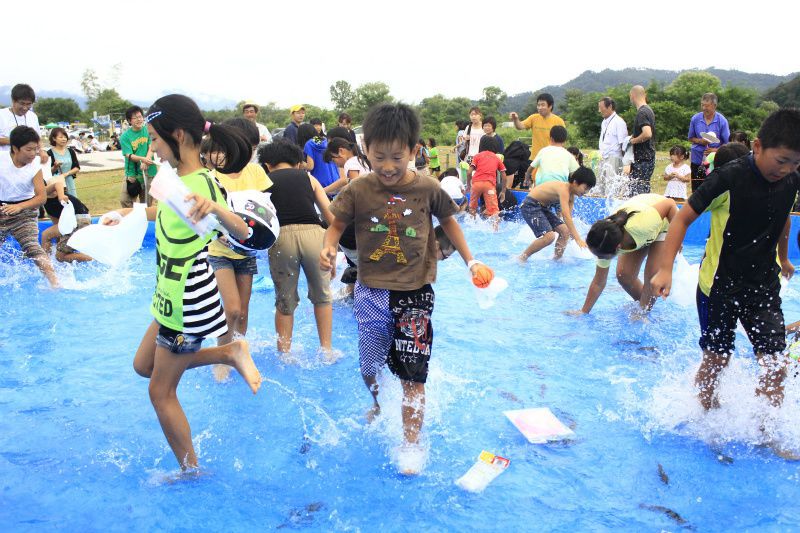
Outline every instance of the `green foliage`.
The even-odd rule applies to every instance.
[[[699,110],[700,100],[703,94],[708,92],[712,92],[719,95],[721,88],[721,81],[715,76],[706,72],[696,71],[689,71],[681,74],[665,89],[664,93],[665,97],[681,106],[691,109]],[[658,100],[652,94],[649,99],[652,101]]]
[[[99,115],[113,115],[117,117],[123,116],[126,109],[134,104],[129,101],[122,98],[115,89],[104,89],[99,92],[95,98],[91,99],[87,102],[87,108],[85,116],[90,119],[95,112]]]
[[[330,98],[334,105],[334,109],[338,112],[343,112],[349,110],[354,103],[355,94],[349,82],[343,80],[339,80],[330,86]]]
[[[70,98],[41,98],[36,103],[36,112],[42,125],[52,122],[71,122],[80,120],[82,116],[82,112],[77,102]]]
[[[764,98],[775,102],[781,107],[800,107],[800,76],[797,76],[786,83],[782,83],[765,93]]]
[[[689,123],[694,112],[691,108],[683,107],[672,101],[658,101],[649,104],[653,111],[656,117],[656,144],[661,149],[668,149],[675,143],[670,139],[687,139]],[[629,125],[629,133],[633,133],[632,129],[633,121]],[[666,145],[671,142],[669,146]]]
[[[498,118],[499,110],[504,104],[507,98],[507,94],[498,87],[494,86],[490,86],[483,89],[483,95],[478,104],[485,116],[493,116],[497,119]]]
[[[101,90],[99,79],[95,71],[91,69],[86,69],[82,75],[81,84],[82,90],[88,101],[97,98]]]
[[[350,113],[354,122],[362,122],[368,110],[375,105],[383,103],[390,103],[394,102],[394,98],[390,94],[390,88],[385,82],[369,82],[360,86],[355,90],[354,99]]]

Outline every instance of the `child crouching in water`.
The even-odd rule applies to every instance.
[[[436,180],[408,169],[408,163],[413,160],[420,127],[419,119],[409,106],[384,104],[373,108],[368,114],[363,125],[365,147],[373,172],[350,183],[329,206],[335,218],[327,229],[320,259],[320,269],[334,271],[339,238],[348,224],[355,223],[359,266],[354,298],[354,312],[358,323],[360,367],[363,379],[373,398],[373,405],[367,413],[369,421],[379,413],[377,372],[388,362],[389,369],[400,378],[403,391],[402,412],[404,443],[398,450],[398,466],[401,473],[413,475],[422,471],[426,454],[419,442],[424,415],[425,387],[433,338],[431,319],[434,303],[433,283],[436,276],[437,243],[431,217],[436,216],[443,230],[470,269],[474,285],[486,287],[494,276],[492,270],[473,259],[460,227],[453,217],[458,208]]]
[[[164,434],[182,470],[196,469],[198,465],[187,418],[177,398],[176,389],[185,370],[207,365],[224,364],[236,368],[255,395],[261,384],[261,377],[250,355],[247,343],[244,339],[220,346],[200,349],[203,339],[219,337],[227,333],[226,320],[214,276],[208,262],[208,243],[217,234],[215,230],[201,237],[162,201],[157,206],[147,208],[148,219],[156,221],[156,255],[158,264],[156,286],[151,308],[154,320],[147,329],[136,353],[133,366],[137,374],[150,379],[149,394]],[[187,216],[195,223],[212,212],[234,238],[247,238],[248,228],[242,218],[230,211],[215,181],[201,163],[200,144],[204,133],[208,134],[217,151],[225,154],[225,163],[218,168],[223,173],[241,172],[250,159],[251,147],[243,135],[233,128],[206,122],[196,104],[186,96],[172,94],[159,99],[148,109],[147,126],[154,150],[162,160],[175,167],[181,180],[192,192],[185,198],[194,204]],[[118,212],[126,216],[132,209],[123,209]],[[105,224],[116,223],[104,217]]]
[[[526,261],[529,257],[543,248],[550,245],[558,237],[555,247],[554,259],[558,259],[562,256],[567,244],[570,233],[581,248],[585,248],[586,244],[581,237],[574,224],[572,215],[575,196],[582,196],[595,185],[596,179],[592,170],[586,167],[581,167],[568,178],[568,183],[557,181],[550,181],[533,188],[523,202],[520,210],[525,221],[533,231],[536,238],[525,250],[520,256],[520,261]],[[554,209],[560,204],[564,218],[563,222]]]

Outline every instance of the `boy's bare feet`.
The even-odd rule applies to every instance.
[[[262,380],[261,376],[253,360],[249,351],[249,346],[246,340],[242,339],[229,344],[231,351],[231,357],[233,366],[242,376],[251,389],[254,395],[259,390]]]

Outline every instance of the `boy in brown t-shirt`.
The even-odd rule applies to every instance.
[[[424,416],[425,387],[433,337],[431,321],[434,299],[431,283],[436,279],[437,247],[431,216],[436,216],[443,230],[470,269],[475,286],[486,287],[494,276],[492,270],[472,257],[460,227],[453,217],[458,208],[435,179],[422,176],[407,166],[413,159],[420,128],[419,119],[411,108],[403,104],[393,105],[385,104],[372,109],[363,123],[364,144],[373,172],[348,184],[329,207],[335,218],[327,230],[320,258],[320,269],[334,271],[339,239],[347,224],[354,223],[359,260],[358,278],[354,294],[354,310],[358,324],[360,365],[363,378],[375,401],[366,415],[370,421],[379,413],[377,373],[385,363],[401,381],[403,392],[402,417],[405,443],[398,448],[397,463],[401,474],[418,474],[422,469],[427,456],[418,442]]]

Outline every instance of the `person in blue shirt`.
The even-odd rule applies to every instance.
[[[324,188],[338,180],[340,176],[339,169],[333,161],[325,162],[324,155],[328,145],[328,140],[324,135],[318,134],[314,126],[310,124],[301,124],[298,129],[296,143],[302,148],[306,158],[306,166],[305,170],[309,171],[319,182]]]
[[[722,114],[716,111],[718,100],[716,94],[708,92],[701,97],[701,112],[695,114],[691,119],[688,134],[688,140],[692,143],[691,152],[691,179],[692,191],[696,191],[705,178],[704,158],[710,153],[715,152],[720,146],[729,142],[730,133],[728,121]],[[703,138],[702,133],[713,133],[720,142],[714,143]]]

